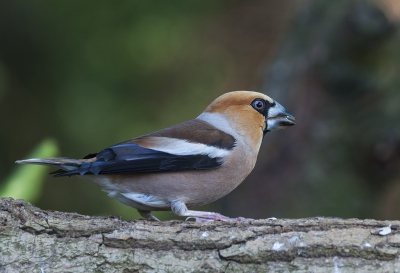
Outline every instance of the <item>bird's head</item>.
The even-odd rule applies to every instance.
[[[236,91],[232,92],[226,93],[216,99],[208,106],[204,112],[209,113],[216,113],[224,115],[238,132],[245,134],[254,133],[255,136],[261,133],[264,135],[268,132],[280,129],[295,125],[296,119],[280,104],[264,94],[256,92],[246,91]]]

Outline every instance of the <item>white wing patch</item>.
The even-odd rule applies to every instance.
[[[153,137],[153,141],[146,146],[146,148],[164,152],[171,154],[178,155],[206,155],[212,158],[224,157],[230,153],[230,151],[223,149],[219,149],[219,148],[200,143],[194,143],[179,139],[174,138],[162,137]]]
[[[129,192],[131,193],[120,193],[121,195],[138,203],[151,207],[160,207],[162,208],[169,207],[169,202],[166,200],[154,195],[139,193]]]

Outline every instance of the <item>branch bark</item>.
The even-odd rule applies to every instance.
[[[262,220],[229,223],[217,222],[201,223],[176,221],[152,222],[141,220],[123,221],[115,217],[93,217],[76,214],[41,210],[23,200],[15,200],[3,197],[0,201],[0,272],[7,272],[245,272],[397,272],[400,268],[400,221],[386,221],[326,218]],[[379,228],[391,225],[386,236],[377,234]]]

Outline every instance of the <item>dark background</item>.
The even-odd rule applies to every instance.
[[[3,0],[0,6],[0,195],[26,199],[41,208],[95,215],[117,214],[128,220],[138,216],[135,210],[120,204],[94,185],[76,177],[55,179],[47,175],[52,169],[39,166],[16,166],[13,161],[29,157],[60,156],[80,158],[110,145],[196,117],[217,95],[234,90],[253,90],[263,92],[277,100],[296,116],[298,123],[295,127],[269,134],[265,138],[255,170],[234,192],[203,209],[216,210],[226,215],[258,218],[327,216],[390,219],[399,219],[400,215],[400,33],[400,3],[396,0],[357,1],[353,0],[316,0],[300,1],[292,0],[122,1],[19,1]],[[162,219],[174,218],[173,213],[155,213]]]

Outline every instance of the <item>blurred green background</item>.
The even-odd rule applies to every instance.
[[[116,143],[196,117],[217,95],[234,90],[254,90],[263,92],[276,99],[298,118],[298,126],[266,136],[255,171],[230,195],[202,209],[217,210],[223,214],[257,218],[322,216],[392,218],[400,217],[400,114],[399,75],[400,61],[399,6],[395,0],[357,1],[236,0],[152,1],[51,1],[47,0],[21,1],[3,0],[0,7],[0,195],[26,199],[42,209],[69,211],[93,215],[119,215],[125,219],[138,218],[136,211],[110,198],[96,186],[77,177],[55,179],[47,174],[54,169],[38,166],[15,166],[14,160],[32,157],[65,156],[77,159]],[[155,213],[161,219],[176,218],[173,213]]]

